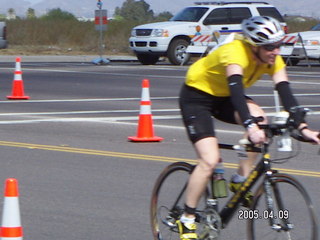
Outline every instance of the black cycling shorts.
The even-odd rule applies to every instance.
[[[235,110],[231,101],[231,97],[217,97],[191,87],[184,85],[181,90],[180,95],[179,103],[183,120],[185,126],[190,140],[194,143],[203,138],[210,137],[215,137],[214,124],[213,117],[224,122],[232,124],[237,124],[235,117]],[[252,99],[250,98],[246,96],[247,99]]]

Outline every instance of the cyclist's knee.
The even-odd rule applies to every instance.
[[[219,161],[219,159],[213,159],[211,158],[210,160],[202,159],[200,159],[199,164],[200,169],[204,172],[205,175],[210,176],[215,168],[217,164]]]
[[[208,137],[200,140],[195,143],[195,147],[197,151],[199,158],[199,167],[203,174],[207,175],[211,174],[216,165],[219,160],[219,155],[220,157],[217,139],[214,137]]]

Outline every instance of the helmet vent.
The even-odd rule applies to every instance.
[[[243,34],[246,40],[250,43],[254,45],[263,45],[275,43],[282,40],[284,33],[279,22],[277,20],[270,17],[261,16],[257,16],[244,20],[242,23],[242,28]]]
[[[260,32],[258,33],[257,34],[257,35],[264,39],[269,39],[269,37],[265,34]]]

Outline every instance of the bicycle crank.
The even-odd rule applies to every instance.
[[[220,233],[220,232],[222,225],[220,216],[217,212],[217,211],[212,208],[206,208],[202,214],[199,223],[199,228],[198,226],[199,233],[198,235],[200,240],[218,240]]]

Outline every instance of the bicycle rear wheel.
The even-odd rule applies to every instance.
[[[296,180],[291,176],[283,174],[275,174],[271,178],[271,195],[273,200],[274,212],[268,212],[266,204],[265,191],[263,184],[260,187],[256,192],[251,211],[257,215],[251,214],[251,219],[248,219],[248,234],[249,240],[262,240],[266,239],[271,240],[285,240],[317,240],[318,238],[317,221],[312,202],[305,188]],[[270,222],[271,218],[274,219],[275,226],[270,226]]]
[[[179,239],[179,233],[176,224],[176,220],[178,220],[182,214],[184,209],[185,191],[190,174],[195,167],[185,162],[178,162],[170,165],[164,169],[158,178],[154,186],[152,194],[150,210],[151,224],[154,240],[173,240]],[[197,209],[205,209],[206,196],[209,190],[206,190]]]

